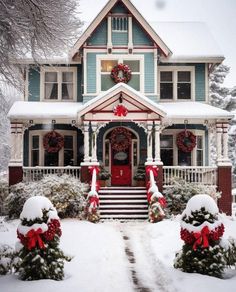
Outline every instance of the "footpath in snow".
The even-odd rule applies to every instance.
[[[73,260],[65,265],[65,279],[62,281],[45,280],[26,282],[18,280],[16,276],[10,275],[4,276],[0,276],[0,292],[56,292],[73,292],[77,291],[84,292],[130,292],[134,291],[149,292],[207,292],[211,291],[218,292],[231,292],[235,291],[236,283],[236,271],[227,274],[228,279],[219,279],[212,277],[195,274],[191,274],[183,273],[173,268],[173,262],[176,252],[181,249],[182,243],[179,237],[179,231],[180,229],[178,220],[165,220],[156,224],[151,224],[147,222],[130,222],[122,223],[117,221],[94,224],[73,219],[62,220],[62,228],[61,247],[68,254],[74,256]],[[0,243],[6,243],[14,247],[16,240],[16,231],[19,221],[13,221],[5,224],[5,229],[0,230]],[[225,216],[224,221],[226,228],[226,237],[231,236],[236,237],[236,222]]]

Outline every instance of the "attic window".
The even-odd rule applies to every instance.
[[[124,16],[115,16],[117,17],[112,17],[112,31],[121,32],[127,32],[128,30],[128,17]]]

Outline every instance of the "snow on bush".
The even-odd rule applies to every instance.
[[[220,243],[221,238],[224,232],[224,226],[219,217],[218,208],[213,198],[206,194],[193,196],[188,202],[186,208],[182,213],[181,224],[181,239],[185,242],[181,251],[176,256],[174,267],[180,269],[185,272],[202,274],[221,278],[226,264],[224,250]]]
[[[181,214],[185,208],[187,203],[190,198],[197,194],[205,193],[206,194],[210,195],[215,201],[220,197],[220,193],[216,191],[215,187],[214,186],[210,186],[193,183],[185,182],[187,181],[180,179],[176,178],[172,180],[171,185],[164,189],[163,193],[167,201],[167,205],[166,212],[167,216]]]
[[[12,247],[6,244],[0,244],[0,275],[5,275],[11,273],[13,264],[14,256],[14,251]]]
[[[0,175],[0,215],[3,214],[4,214],[4,201],[8,195],[9,194],[8,187],[8,182],[6,178]]]
[[[72,218],[76,217],[81,219],[84,218],[84,210],[86,203],[85,196],[89,185],[82,183],[78,180],[65,174],[61,176],[51,175],[46,176],[41,180],[36,182],[26,183],[20,183],[11,187],[11,192],[6,199],[6,208],[8,212],[8,217],[12,219],[13,218],[18,218],[25,202],[29,198],[33,196],[44,196],[50,199],[58,211],[59,217],[64,218],[70,217]]]
[[[16,272],[22,280],[34,280],[45,279],[62,280],[64,277],[64,260],[70,261],[70,258],[66,257],[63,252],[59,248],[60,235],[62,234],[58,215],[56,210],[48,198],[40,196],[35,196],[28,199],[25,203],[20,216],[21,222],[17,229],[17,234],[21,244],[18,254],[18,261],[15,266]]]

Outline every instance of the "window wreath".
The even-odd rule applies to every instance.
[[[50,153],[55,153],[61,150],[61,149],[64,145],[64,140],[62,135],[55,131],[51,131],[44,135],[43,140],[43,145],[45,150]]]
[[[184,130],[186,131],[180,131],[182,132],[178,133],[176,142],[177,144],[178,149],[179,149],[183,152],[187,153],[192,151],[195,148],[196,144],[196,137],[192,132],[188,131]]]
[[[132,137],[130,132],[126,129],[121,127],[117,127],[119,128],[116,128],[112,131],[110,139],[112,149],[118,152],[126,150],[131,144]]]
[[[115,83],[119,83],[121,82],[128,83],[131,78],[131,70],[129,66],[121,63],[113,67],[113,69],[111,71],[111,77]]]

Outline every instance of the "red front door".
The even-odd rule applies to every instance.
[[[130,186],[131,184],[131,169],[130,152],[131,148],[130,145],[127,149],[120,151],[116,151],[112,149],[112,157],[111,174],[112,172],[111,180],[111,184],[114,186]]]

